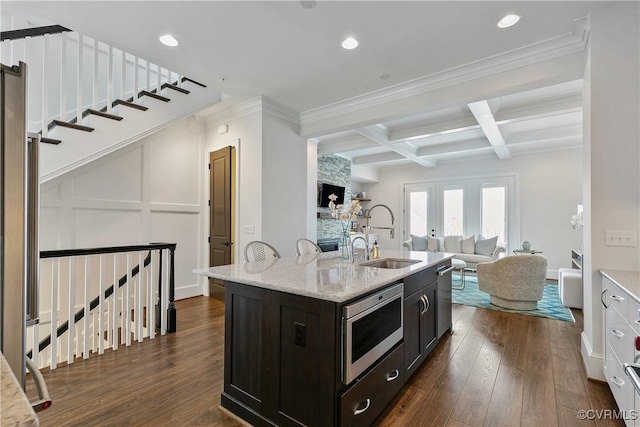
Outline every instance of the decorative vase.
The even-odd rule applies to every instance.
[[[522,249],[526,251],[530,250],[531,246],[530,242],[526,240],[522,243]]]
[[[350,235],[348,231],[344,231],[341,235],[338,242],[338,250],[341,258],[346,260],[350,260],[351,248],[351,239]]]

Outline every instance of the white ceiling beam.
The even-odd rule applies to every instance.
[[[441,144],[420,148],[417,153],[418,156],[423,157],[443,155],[453,154],[475,150],[490,148],[484,140],[469,140],[467,141],[457,142],[455,143]]]
[[[520,142],[510,147],[512,151],[516,156],[527,154],[550,152],[561,150],[582,148],[582,138],[579,138],[562,138],[555,140],[551,140]]]
[[[358,135],[349,139],[331,140],[321,140],[318,144],[318,155],[324,155],[338,153],[342,153],[354,151],[368,148],[377,147],[378,145],[369,139],[361,136],[362,135]]]
[[[423,125],[403,128],[389,133],[389,138],[392,142],[409,141],[426,138],[439,135],[466,131],[472,129],[480,128],[478,124],[473,118],[465,118],[463,119],[446,121],[433,124]]]
[[[467,104],[494,150],[500,160],[510,159],[511,155],[501,134],[492,111],[487,100]]]
[[[533,103],[528,103],[525,105],[520,105],[501,109],[496,111],[495,118],[498,125],[504,124],[557,116],[582,111],[582,94],[570,94],[572,95],[561,96],[551,99],[546,98]]]
[[[582,125],[578,124],[563,126],[519,132],[511,134],[509,140],[509,147],[522,143],[526,143],[540,141],[560,141],[566,139],[573,140],[578,139],[582,140]]]
[[[377,126],[368,126],[366,127],[357,129],[357,132],[383,146],[390,149],[404,157],[412,161],[425,167],[435,167],[437,164],[433,161],[420,158],[415,154],[415,150],[412,150],[406,147],[404,143],[394,143],[389,140],[389,134]]]
[[[397,153],[393,152],[385,152],[383,153],[374,154],[355,157],[351,160],[353,165],[370,165],[378,163],[393,162],[401,160],[405,161],[409,159]]]

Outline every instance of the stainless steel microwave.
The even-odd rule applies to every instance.
[[[342,320],[342,381],[346,384],[350,383],[388,351],[403,339],[403,284],[400,283],[347,305],[343,307]]]

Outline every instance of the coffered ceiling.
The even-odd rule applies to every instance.
[[[110,1],[60,2],[56,1],[0,2],[0,7],[29,16],[32,24],[55,22],[176,70],[192,78],[220,88],[225,94],[224,102],[201,114],[208,116],[261,95],[270,100],[298,124],[302,136],[317,139],[319,154],[337,154],[350,158],[357,167],[373,169],[415,164],[430,168],[445,162],[492,156],[505,160],[526,153],[580,147],[582,138],[582,82],[588,37],[586,14],[608,2],[580,1],[313,1],[194,1]],[[512,28],[497,29],[496,22],[507,13],[517,13],[523,18]],[[159,44],[158,35],[171,32],[181,44],[174,49]],[[361,44],[355,50],[345,50],[339,45],[346,36],[356,37]]]
[[[582,147],[582,80],[578,79],[537,89],[519,92],[440,109],[429,113],[412,115],[367,126],[318,137],[319,154],[339,154],[350,159],[357,166],[381,167],[398,166],[415,163],[427,167],[434,167],[443,162],[492,157],[506,160],[515,156],[535,152]]]

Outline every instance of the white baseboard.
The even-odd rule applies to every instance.
[[[584,331],[581,334],[581,353],[585,369],[587,372],[587,378],[602,381],[606,381],[603,370],[603,354],[594,353],[592,349],[589,341]]]
[[[198,296],[204,295],[203,286],[198,283],[186,285],[180,287],[176,287],[175,292],[175,300],[179,300],[193,297]]]

